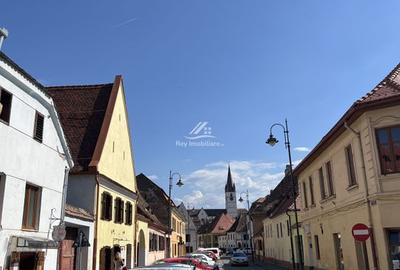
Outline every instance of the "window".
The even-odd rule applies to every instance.
[[[11,107],[12,99],[12,94],[2,89],[0,89],[0,121],[2,121],[8,124],[10,120]]]
[[[152,251],[156,251],[158,247],[158,242],[157,244],[158,236],[158,235],[153,233],[149,233],[149,250]]]
[[[130,202],[126,202],[125,211],[125,224],[128,225],[132,225],[132,204]]]
[[[27,184],[26,186],[25,193],[24,211],[23,216],[22,228],[25,229],[34,230],[38,230],[39,221],[41,192],[40,188],[38,187]]]
[[[118,198],[118,196],[115,200],[115,218],[114,222],[117,223],[123,223],[124,215],[123,216],[124,210],[124,203],[121,198]]]
[[[105,192],[102,193],[101,207],[102,211],[101,212],[101,219],[110,221],[111,219],[112,221],[112,197],[109,193]]]
[[[334,195],[333,179],[332,172],[332,166],[330,161],[329,160],[326,164],[327,181],[328,183],[328,195],[330,196]]]
[[[186,242],[191,242],[190,238],[190,234],[186,234]]]
[[[376,130],[378,149],[381,168],[381,173],[384,174],[396,173],[400,172],[400,127],[399,126],[395,127],[390,127],[378,129]]]
[[[311,205],[315,205],[314,191],[313,184],[313,180],[311,175],[309,178],[310,197],[311,201]]]
[[[325,185],[324,176],[322,166],[319,170],[319,181],[320,185],[321,199],[325,199],[326,198]]]
[[[281,237],[283,237],[282,224],[280,221],[280,233]]]
[[[306,183],[304,182],[302,182],[304,197],[304,202],[305,208],[308,208],[308,203],[307,192]]]
[[[42,142],[43,140],[44,119],[44,116],[41,114],[37,112],[36,111],[35,120],[34,131],[33,138],[39,142]]]
[[[162,236],[158,236],[158,238],[159,242],[158,240],[159,250],[161,251],[165,250],[165,238]]]
[[[277,238],[279,238],[279,229],[278,224],[276,224]]]
[[[316,259],[319,260],[320,260],[320,251],[319,242],[318,235],[314,235],[315,248],[316,254]]]
[[[287,222],[287,235],[290,236],[290,224],[288,219]]]
[[[348,172],[349,182],[349,186],[353,186],[357,184],[356,179],[354,163],[352,149],[351,145],[348,145],[345,149],[347,166]]]

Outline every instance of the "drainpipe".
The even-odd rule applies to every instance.
[[[69,178],[69,174],[70,168],[67,166],[65,166],[64,178],[64,182],[62,196],[61,213],[60,219],[62,224],[64,223],[65,213],[66,200],[67,194],[68,182]]]
[[[296,269],[295,256],[294,251],[294,247],[292,235],[292,228],[291,217],[289,213],[291,210],[288,208],[286,211],[286,215],[288,216],[289,222],[290,242],[291,249],[292,263],[292,269],[294,270]]]
[[[92,269],[96,269],[97,253],[97,236],[99,217],[99,185],[100,187],[99,179],[99,175],[97,171],[95,176],[96,186],[96,199],[95,201],[96,205],[96,209],[94,227],[94,235],[93,252],[92,265]]]
[[[373,224],[372,213],[369,196],[369,190],[367,178],[365,162],[364,157],[364,150],[362,145],[361,136],[360,132],[355,130],[348,125],[345,121],[344,126],[344,127],[351,132],[356,135],[358,143],[359,148],[361,153],[361,164],[363,175],[363,180],[365,187],[365,200],[367,204],[368,216],[368,220],[370,229],[371,239],[371,247],[373,260],[374,270],[378,270],[379,268],[378,264],[378,260],[376,252],[376,248],[375,239],[373,228],[374,228]]]

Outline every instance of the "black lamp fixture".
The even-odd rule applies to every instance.
[[[268,144],[273,147],[273,146],[279,142],[273,135],[272,132],[266,142]]]
[[[178,182],[175,184],[179,187],[181,187],[185,184],[183,183],[181,178],[179,178]]]
[[[242,202],[244,201],[242,197],[240,195],[239,202],[243,203]]]

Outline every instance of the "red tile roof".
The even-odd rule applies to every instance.
[[[360,117],[365,111],[383,108],[400,104],[400,63],[372,90],[364,96],[355,102],[353,104],[332,128],[294,170],[294,174],[297,176],[323,151],[334,142],[336,138],[346,130],[345,125],[346,124],[350,125]]]
[[[66,86],[60,86],[46,87],[47,92],[51,95],[55,103],[71,152],[75,165],[71,172],[76,172],[87,171],[93,156],[103,123],[111,94],[113,83],[108,84],[88,85]]]
[[[67,204],[66,204],[65,208],[65,212],[67,216],[90,221],[94,221],[94,215],[88,212],[87,210],[77,207]]]

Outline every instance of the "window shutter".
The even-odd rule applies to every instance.
[[[44,116],[37,112],[36,113],[35,120],[34,135],[34,139],[40,142],[44,141],[43,140],[43,136],[44,122]]]
[[[106,195],[103,193],[101,196],[101,219],[105,219],[106,217]]]

